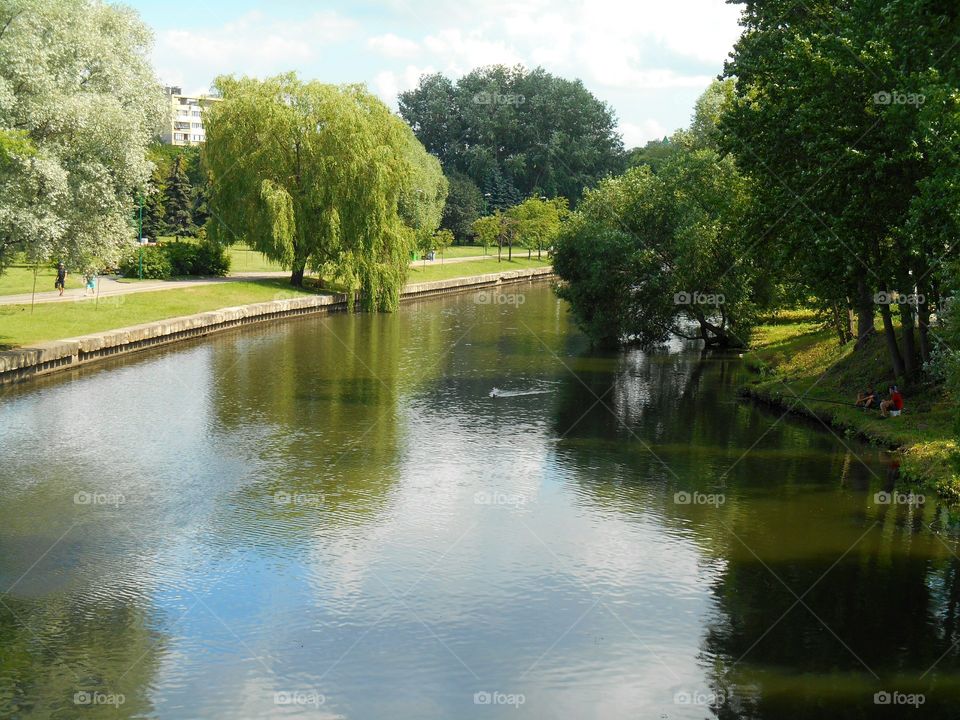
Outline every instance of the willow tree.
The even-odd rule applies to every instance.
[[[291,283],[300,286],[307,266],[361,296],[364,308],[387,310],[396,308],[417,232],[432,232],[438,227],[447,187],[436,159],[430,158],[406,125],[360,85],[337,86],[299,80],[293,73],[262,80],[220,76],[215,84],[222,98],[209,113],[203,161],[211,177],[211,236],[226,243],[244,240],[271,259],[291,269]]]

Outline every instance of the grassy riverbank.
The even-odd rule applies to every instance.
[[[171,289],[104,297],[97,302],[92,298],[79,300],[65,298],[61,301],[37,304],[31,313],[31,305],[0,305],[0,349],[28,346],[39,342],[67,338],[228,307],[312,294],[318,291],[309,285],[303,289],[293,288],[285,277],[247,281],[224,282],[186,288]],[[408,282],[413,283],[544,266],[550,263],[524,259],[498,263],[494,259],[440,265],[438,261],[410,272]]]
[[[876,389],[884,393],[892,379],[883,338],[877,334],[860,350],[853,352],[853,342],[840,348],[832,331],[822,329],[809,315],[798,313],[757,328],[750,351],[744,356],[748,366],[758,374],[743,391],[753,398],[818,419],[831,426],[842,440],[845,436],[857,436],[882,446],[899,449],[902,455],[901,477],[934,488],[943,496],[960,501],[960,477],[956,462],[958,447],[952,431],[952,409],[937,386],[919,385],[905,389],[906,410],[900,417],[882,419],[877,411],[865,411],[838,403],[853,403],[859,389],[872,382]]]

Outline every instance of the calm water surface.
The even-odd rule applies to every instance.
[[[957,517],[930,497],[922,506],[876,502],[893,473],[888,455],[817,427],[737,402],[734,390],[746,375],[739,359],[679,345],[653,352],[592,352],[546,284],[507,289],[525,303],[481,303],[468,294],[407,306],[394,316],[339,315],[298,320],[125,359],[4,391],[0,400],[0,716],[23,718],[597,718],[790,718],[957,717],[960,710]],[[922,706],[874,704],[877,692],[924,694]]]

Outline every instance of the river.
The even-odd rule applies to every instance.
[[[738,355],[705,354],[692,344],[606,354],[593,352],[547,284],[506,287],[498,295],[467,293],[406,305],[395,315],[334,314],[251,328],[124,358],[2,390],[0,417],[0,717],[35,718],[557,718],[796,718],[957,717],[960,683],[957,515],[931,497],[887,496],[894,470],[890,455],[812,423],[738,401],[735,390],[748,376]]]

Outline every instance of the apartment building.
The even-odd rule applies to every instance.
[[[194,96],[183,95],[181,87],[169,86],[164,89],[172,107],[167,126],[161,134],[161,138],[164,143],[178,146],[202,144],[205,139],[205,133],[203,119],[204,113],[219,99],[208,95]]]

